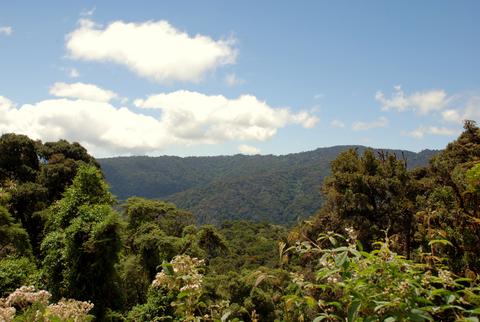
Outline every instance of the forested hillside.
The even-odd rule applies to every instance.
[[[266,221],[282,224],[292,224],[313,214],[323,204],[319,191],[325,177],[330,174],[330,164],[341,152],[354,148],[361,153],[367,148],[363,146],[336,146],[328,148],[320,148],[313,151],[280,156],[266,155],[248,156],[242,155],[210,157],[126,157],[99,159],[103,171],[114,195],[123,200],[131,196],[137,196],[170,200],[180,207],[194,212],[199,223],[220,223],[226,220],[243,219],[258,221]],[[396,150],[382,150],[386,153],[392,153],[407,160],[408,167],[412,168],[426,165],[436,151],[426,150],[419,153]]]

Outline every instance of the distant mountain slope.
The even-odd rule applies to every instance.
[[[132,196],[138,196],[170,200],[182,208],[192,211],[201,223],[220,223],[226,220],[237,219],[247,219],[257,221],[266,221],[281,224],[291,224],[299,218],[304,218],[314,213],[321,206],[320,188],[324,178],[330,173],[330,162],[336,158],[338,154],[350,148],[357,148],[360,153],[367,147],[359,146],[335,146],[327,148],[320,148],[313,151],[278,156],[268,155],[247,156],[243,155],[208,157],[188,157],[184,158],[167,156],[155,157],[119,157],[98,160],[114,194],[122,200]],[[425,150],[419,153],[397,150],[384,150],[406,158],[409,167],[426,165],[428,161],[437,151]]]

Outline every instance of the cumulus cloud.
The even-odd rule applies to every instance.
[[[334,120],[330,122],[330,126],[334,128],[345,128],[345,123],[341,121],[337,120]]]
[[[387,126],[389,122],[387,118],[383,117],[380,117],[375,120],[371,122],[364,122],[358,121],[353,123],[352,128],[352,130],[357,131],[364,131],[376,128],[382,128]]]
[[[454,104],[460,107],[456,107],[458,108],[453,107],[446,110],[441,113],[441,115],[444,121],[452,123],[460,123],[467,119],[474,120],[480,120],[480,95],[471,95],[468,97],[463,99],[462,103],[457,102]]]
[[[135,113],[125,108],[117,108],[106,102],[82,100],[60,99],[45,100],[34,104],[27,104],[17,107],[9,100],[0,96],[0,133],[12,132],[25,134],[35,139],[50,140],[57,140],[63,138],[81,143],[98,155],[106,155],[126,153],[141,153],[161,149],[172,143],[172,139],[161,125],[160,121],[150,116]]]
[[[208,96],[200,93],[180,91],[171,93],[155,95],[143,100],[136,101],[137,106],[150,109],[158,109],[158,115],[152,110],[146,115],[124,107],[115,106],[104,97],[102,102],[95,95],[94,99],[76,98],[79,94],[69,94],[71,98],[56,98],[18,106],[5,97],[0,96],[0,133],[12,132],[25,134],[33,138],[48,141],[64,138],[71,141],[78,141],[96,156],[107,156],[123,154],[149,154],[156,153],[172,145],[212,144],[228,141],[254,140],[261,141],[273,137],[278,129],[292,123],[296,123],[308,128],[315,123],[316,118],[307,112],[293,113],[287,109],[271,107],[252,96],[247,95],[231,100],[221,96]]]
[[[421,92],[416,92],[407,96],[399,85],[394,87],[394,92],[390,98],[386,98],[383,92],[379,91],[375,94],[375,99],[382,104],[382,110],[395,110],[400,111],[413,110],[421,114],[426,114],[433,111],[438,111],[444,109],[448,102],[448,98],[446,92],[442,90],[433,90]]]
[[[419,139],[423,138],[426,135],[434,135],[447,136],[451,136],[458,135],[459,131],[451,129],[445,127],[429,126],[422,126],[406,134],[410,136]]]
[[[13,30],[14,29],[10,26],[0,26],[0,35],[4,35],[8,36],[12,34]]]
[[[257,148],[249,145],[243,144],[241,145],[239,145],[238,148],[239,152],[243,154],[250,155],[260,154],[261,150]]]
[[[227,85],[232,87],[233,86],[240,85],[244,83],[245,81],[242,79],[237,77],[236,74],[232,73],[231,74],[227,74],[225,78],[225,81]]]
[[[299,124],[306,128],[313,128],[319,119],[307,112],[292,113],[286,108],[274,108],[250,95],[243,95],[235,99],[229,99],[221,95],[206,95],[201,93],[181,90],[169,93],[153,95],[144,100],[136,100],[135,105],[140,108],[157,109],[162,110],[162,120],[167,128],[178,138],[203,142],[216,142],[226,140],[265,140],[275,136],[277,129],[292,123]]]
[[[61,82],[57,82],[52,86],[50,88],[50,94],[59,97],[75,98],[93,101],[107,102],[114,98],[117,98],[118,96],[115,92],[108,90],[103,89],[95,85],[78,82],[69,84]]]
[[[116,21],[105,27],[99,26],[89,19],[82,19],[78,28],[66,36],[66,48],[71,58],[89,61],[111,61],[125,66],[139,75],[159,82],[170,81],[199,81],[206,72],[226,64],[234,64],[236,57],[236,51],[233,46],[233,40],[215,40],[207,36],[199,34],[192,36],[175,28],[166,21],[151,21],[140,23],[128,23],[121,21]]]

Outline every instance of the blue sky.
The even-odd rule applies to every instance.
[[[480,119],[480,1],[307,1],[298,3],[275,1],[164,1],[123,2],[113,1],[52,1],[34,2],[12,1],[0,3],[0,132],[18,132],[46,141],[62,138],[82,143],[96,156],[143,154],[156,155],[210,155],[243,153],[282,154],[341,144],[361,144],[375,147],[400,148],[417,151],[427,148],[442,148],[460,133],[463,119]]]

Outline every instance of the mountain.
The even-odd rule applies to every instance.
[[[121,200],[134,196],[170,200],[179,207],[192,211],[195,215],[199,223],[220,223],[226,220],[242,219],[256,221],[264,221],[280,224],[292,224],[311,215],[321,206],[322,200],[320,190],[323,180],[330,172],[330,162],[342,152],[353,147],[361,153],[367,148],[363,146],[335,146],[326,148],[319,148],[313,151],[278,156],[270,155],[260,155],[248,156],[244,155],[203,157],[184,157],[165,156],[155,157],[141,156],[98,159],[107,180],[111,186],[111,191]],[[439,151],[425,150],[419,153],[407,151],[384,149],[385,152],[394,153],[400,158],[405,158],[410,168],[426,165],[432,156]]]

